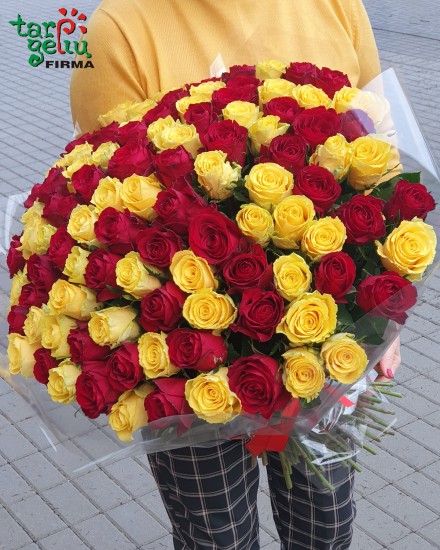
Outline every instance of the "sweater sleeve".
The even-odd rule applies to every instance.
[[[131,100],[144,100],[146,96],[142,86],[138,67],[132,50],[124,34],[116,22],[103,10],[98,8],[89,22],[87,36],[88,50],[93,56],[89,59],[93,62],[94,68],[75,68],[72,74],[70,90],[70,95],[72,116],[75,133],[79,135],[99,128],[98,116],[105,113],[120,103]]]
[[[353,34],[353,43],[358,57],[360,72],[360,77],[358,85],[361,88],[367,84],[381,72],[381,69],[378,50],[370,21],[362,0],[350,0],[351,14],[351,22]]]

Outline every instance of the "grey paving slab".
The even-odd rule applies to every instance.
[[[63,484],[56,486],[41,493],[45,500],[51,507],[64,521],[67,525],[74,525],[93,516],[98,514],[98,510],[90,501],[87,496],[83,494],[71,483],[64,482]]]
[[[43,550],[85,550],[90,549],[90,546],[84,544],[78,536],[70,529],[66,529],[58,533],[52,535],[43,539],[39,543]]]
[[[5,508],[0,509],[0,521],[2,537],[2,543],[5,549],[20,548],[28,543],[32,542],[31,538],[8,512]]]
[[[43,500],[36,494],[17,503],[12,504],[9,508],[14,515],[36,540],[43,538],[65,528],[65,524]]]
[[[102,470],[97,470],[77,478],[74,482],[77,487],[101,510],[106,510],[120,505],[131,500],[130,495],[110,478]]]
[[[436,548],[440,548],[440,519],[437,520],[426,526],[422,528],[419,532],[419,534],[432,543]]]
[[[432,550],[433,546],[431,543],[412,532],[411,534],[401,539],[390,546],[390,550]]]
[[[156,485],[152,476],[145,470],[146,469],[133,459],[127,459],[104,467],[104,469],[114,481],[118,483],[135,498],[143,495],[156,489]],[[145,461],[147,460],[145,456]]]
[[[33,489],[20,475],[10,464],[5,464],[0,467],[0,498],[3,503],[7,505],[20,501],[29,496],[33,493]]]
[[[134,550],[137,546],[132,542],[119,530],[112,524],[106,516],[101,514],[92,518],[82,522],[76,525],[76,530],[81,536],[81,538],[95,550]]]
[[[368,535],[358,527],[355,527],[352,542],[349,550],[383,550],[384,547]]]
[[[36,453],[18,460],[14,461],[14,467],[36,490],[41,491],[61,484],[65,481],[65,477],[55,468],[49,460],[40,453]]]

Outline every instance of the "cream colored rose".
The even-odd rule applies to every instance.
[[[91,318],[88,324],[89,333],[94,342],[102,346],[110,345],[113,348],[124,342],[136,342],[141,332],[140,328],[135,320],[138,312],[129,306],[124,307],[114,307],[106,308],[91,314]]]
[[[42,325],[43,319],[46,314],[44,312],[41,308],[35,306],[31,306],[29,310],[28,314],[24,323],[24,332],[28,340],[32,344],[41,344],[41,335]]]
[[[122,187],[122,182],[116,178],[107,177],[101,179],[90,201],[95,207],[95,213],[100,214],[106,207],[111,207],[119,211],[123,211],[124,207],[120,194]]]
[[[285,334],[292,346],[298,346],[315,343],[320,343],[327,339],[336,329],[337,317],[337,306],[332,296],[328,294],[322,294],[317,291],[310,293],[305,293],[302,297],[291,303],[277,328],[277,333]]]
[[[17,333],[10,333],[8,336],[8,347],[7,352],[9,364],[9,372],[14,375],[20,374],[27,378],[33,377],[33,371],[35,363],[34,353],[40,347],[38,343],[30,343],[27,337]]]
[[[214,92],[227,86],[223,81],[208,81],[195,86],[194,85],[190,87],[190,96],[202,96],[207,102],[211,101],[212,95]]]
[[[298,104],[303,108],[307,109],[322,106],[329,108],[331,104],[331,100],[325,92],[321,89],[314,86],[310,84],[296,86],[293,92],[293,98],[297,100]]]
[[[139,339],[138,344],[139,360],[147,379],[153,379],[161,377],[169,377],[175,374],[180,370],[171,364],[169,356],[168,347],[166,341],[166,333],[161,333],[148,332],[143,334]]]
[[[19,300],[22,290],[25,285],[29,283],[29,281],[26,274],[21,271],[19,271],[13,276],[12,280],[10,294],[10,308],[19,304]]]
[[[378,241],[376,241],[377,251],[384,267],[388,270],[395,272],[411,281],[421,280],[423,274],[427,267],[433,263],[435,256],[437,241],[436,233],[432,227],[416,217],[412,221],[404,220],[388,236],[383,245]]]
[[[264,81],[262,85],[258,87],[259,99],[260,105],[264,104],[272,99],[280,97],[288,97],[292,98],[296,87],[296,85],[287,80],[279,78],[272,78]]]
[[[244,127],[249,128],[260,116],[260,112],[258,107],[253,103],[242,101],[233,101],[226,106],[222,111],[224,120],[232,120],[236,122],[240,125]]]
[[[195,160],[194,169],[197,174],[199,183],[211,199],[218,200],[224,200],[232,196],[232,190],[236,187],[236,183],[241,177],[241,167],[237,165],[232,166],[227,159],[227,155],[221,151],[209,151],[198,154]]]
[[[76,396],[76,381],[81,373],[81,371],[76,364],[67,359],[59,364],[59,366],[49,370],[49,376],[47,388],[49,395],[53,401],[66,405],[73,402]]]
[[[77,325],[75,321],[65,315],[57,315],[43,314],[41,322],[41,346],[51,351],[52,358],[63,359],[70,356],[70,347],[68,343],[67,338],[71,330],[76,328]]]
[[[280,295],[290,302],[301,296],[304,292],[308,292],[311,288],[312,276],[310,269],[304,259],[293,252],[292,254],[278,257],[273,264],[273,269],[275,285]]]
[[[320,261],[324,255],[334,252],[341,251],[346,239],[346,229],[344,225],[338,217],[325,217],[315,221],[313,221],[306,230],[301,241],[301,250],[305,252],[314,261]]]
[[[285,359],[284,366],[283,381],[286,388],[293,397],[306,399],[309,402],[318,397],[325,384],[325,373],[322,359],[320,357],[318,352],[312,348],[302,347],[290,349],[281,356]]]
[[[388,101],[371,91],[360,91],[352,100],[350,108],[353,109],[359,109],[367,113],[373,122],[376,128],[379,129],[381,124],[388,116],[390,112],[390,106]]]
[[[224,330],[230,326],[235,320],[237,315],[237,311],[233,301],[229,295],[218,294],[208,289],[203,291],[199,291],[187,297],[183,307],[183,316],[193,328],[204,330]]]
[[[353,149],[344,136],[340,134],[337,134],[327,139],[324,144],[318,145],[315,151],[309,159],[309,164],[317,165],[325,168],[334,175],[335,178],[339,181],[345,178],[350,168],[353,156]]]
[[[286,65],[282,62],[278,60],[271,59],[260,62],[256,64],[256,76],[259,80],[274,79],[279,79],[286,69]]]
[[[236,221],[239,228],[246,237],[254,242],[259,244],[264,247],[267,246],[274,232],[274,226],[271,214],[265,209],[253,203],[248,203],[240,207],[240,211],[236,214]]]
[[[209,423],[225,423],[231,420],[241,412],[242,408],[238,396],[229,389],[227,374],[228,369],[225,367],[220,367],[216,373],[201,373],[195,378],[187,381],[185,387],[185,396],[190,406],[197,416]]]
[[[332,336],[325,341],[321,350],[321,356],[325,363],[325,366],[329,373],[331,378],[344,384],[349,384],[353,383],[361,377],[367,367],[368,359],[365,350],[354,340],[354,336],[347,333],[340,333]]]
[[[148,383],[145,383],[137,389],[125,392],[119,397],[118,402],[113,405],[109,414],[109,425],[114,430],[121,441],[128,442],[133,441],[133,432],[148,424],[148,417],[144,405],[145,397],[154,390],[154,386]]]
[[[88,262],[88,258],[91,252],[82,248],[78,246],[73,246],[66,260],[65,265],[63,272],[68,278],[69,282],[78,284],[82,285],[86,285],[86,282],[84,276]]]
[[[153,143],[160,151],[177,148],[179,146],[183,146],[193,157],[197,156],[198,151],[202,146],[196,129],[194,125],[183,124],[179,121],[176,121],[174,125],[164,128],[162,132],[156,135],[153,139]]]
[[[348,172],[348,182],[355,190],[364,190],[369,189],[377,185],[379,179],[387,172],[392,155],[391,145],[385,139],[378,136],[373,137],[370,135],[358,138],[352,143],[353,155],[350,168]]]
[[[285,198],[291,195],[294,186],[292,173],[275,163],[261,163],[252,167],[246,179],[245,186],[248,190],[251,201],[270,211]]]
[[[155,273],[159,275],[163,273],[155,267],[144,263],[141,258],[138,252],[131,251],[125,257],[118,261],[116,265],[116,283],[127,292],[137,298],[141,298],[161,286],[161,281],[152,274]]]
[[[67,315],[79,320],[89,320],[92,312],[102,307],[101,303],[96,301],[96,293],[83,285],[76,285],[60,279],[55,282],[49,292],[49,297],[48,306],[50,313],[57,315]]]
[[[295,249],[299,248],[299,244],[305,232],[314,219],[315,213],[313,202],[307,197],[300,195],[292,195],[282,200],[275,208],[273,213],[274,225],[274,234],[272,238],[275,245],[282,249]]]
[[[156,212],[152,209],[156,202],[158,194],[161,192],[162,188],[160,183],[154,174],[149,176],[140,176],[136,174],[124,179],[120,192],[120,196],[123,204],[127,209],[143,219],[150,221],[156,217]]]
[[[99,165],[103,170],[107,170],[109,161],[113,155],[120,147],[117,143],[111,142],[102,143],[93,153],[92,158],[93,164]]]
[[[197,256],[190,250],[184,250],[174,253],[170,267],[170,271],[174,281],[179,287],[183,291],[187,293],[193,293],[204,289],[215,290],[218,288],[218,281],[215,279],[213,271],[205,259]]]
[[[84,244],[98,246],[100,244],[96,237],[94,227],[98,219],[98,215],[94,206],[78,205],[72,210],[69,221],[67,226],[67,230],[71,237],[77,241]]]
[[[176,121],[169,114],[167,117],[158,119],[149,125],[147,131],[147,136],[150,142],[154,142],[154,139],[164,131],[164,129],[175,125]]]
[[[272,140],[276,137],[285,134],[289,128],[289,124],[281,123],[278,116],[269,115],[267,116],[263,116],[250,126],[249,131],[249,136],[252,144],[253,152],[256,154],[260,152],[262,146],[269,146]]]

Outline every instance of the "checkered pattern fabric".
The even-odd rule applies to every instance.
[[[260,550],[259,537],[257,499],[259,476],[258,465],[253,465],[252,458],[241,441],[232,441],[211,447],[188,447],[149,455],[150,465],[172,524],[175,550]],[[292,474],[293,490],[287,490],[277,453],[269,453],[268,475],[274,519],[281,541],[281,550],[346,550],[350,546],[355,509],[353,499],[353,471],[346,468],[335,466],[328,468],[327,477],[336,487],[335,493],[328,493],[325,489],[316,487],[311,480],[311,474],[304,465],[304,473],[294,469]]]

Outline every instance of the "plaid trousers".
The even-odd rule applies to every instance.
[[[148,454],[150,465],[172,524],[174,550],[260,550],[257,500],[259,471],[242,441],[230,441],[211,447],[187,447],[170,451]],[[352,536],[352,525],[355,515],[353,496],[354,471],[337,465],[328,467],[326,474],[329,480],[337,489],[332,494],[314,485],[311,480],[312,476],[304,464],[304,474],[294,468],[292,474],[293,490],[287,489],[277,453],[268,453],[269,463],[267,467],[272,509],[275,523],[281,542],[281,550],[345,550],[349,548]]]

